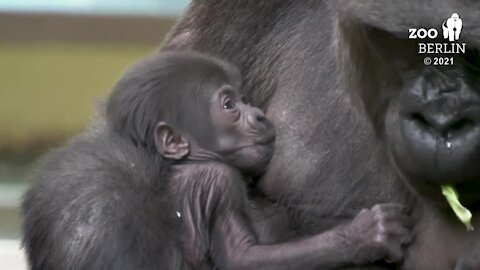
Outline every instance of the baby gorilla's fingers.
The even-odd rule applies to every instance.
[[[392,221],[385,224],[386,228],[386,234],[388,238],[399,242],[402,246],[411,242],[413,237],[411,232],[407,226],[400,222],[399,222]]]
[[[387,204],[379,204],[369,209],[362,210],[354,219],[351,223],[344,227],[345,236],[354,251],[354,261],[360,264],[371,263],[380,260],[384,260],[390,262],[397,262],[403,259],[403,246],[411,241],[412,237],[410,233],[410,219],[405,213],[405,209],[401,204],[389,203]]]
[[[378,211],[382,212],[386,214],[393,213],[393,214],[403,212],[405,211],[405,207],[401,204],[397,203],[384,203],[380,204],[376,204],[375,206],[373,206],[371,210],[374,211]]]
[[[395,222],[391,222],[385,226],[387,226],[386,246],[388,247],[388,254],[385,259],[386,262],[391,263],[400,262],[403,258],[405,245],[411,242],[412,236],[410,230],[404,226],[399,223]]]

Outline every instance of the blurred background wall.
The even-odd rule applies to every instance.
[[[29,177],[39,156],[85,128],[94,113],[95,104],[109,92],[111,87],[128,65],[137,59],[155,51],[177,18],[189,4],[187,0],[0,0],[0,269],[24,269],[16,263],[15,252],[8,249],[9,245],[16,248],[20,234],[20,222],[18,208],[21,196],[27,186]]]

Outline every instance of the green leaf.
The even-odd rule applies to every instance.
[[[474,229],[472,225],[471,226],[472,213],[460,203],[458,194],[453,186],[447,185],[443,185],[441,186],[442,192],[442,194],[446,197],[447,201],[457,217],[458,217],[461,222],[466,225],[468,231],[470,231]]]

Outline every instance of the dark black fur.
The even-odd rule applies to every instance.
[[[179,244],[170,236],[178,234],[178,225],[173,218],[174,212],[170,211],[172,198],[166,192],[165,171],[157,166],[159,157],[150,154],[135,147],[129,142],[112,133],[92,133],[73,138],[68,144],[44,157],[32,188],[25,194],[23,206],[24,224],[24,243],[32,269],[126,269],[181,269]]]
[[[478,55],[469,51],[466,56],[456,58],[454,68],[437,68],[433,74],[424,73],[423,56],[412,50],[406,41],[409,28],[436,28],[441,36],[441,23],[455,11],[463,19],[462,41],[472,50],[480,47],[480,5],[475,1],[447,1],[443,0],[409,1],[352,0],[338,1],[257,1],[193,0],[187,13],[170,35],[163,50],[175,49],[198,50],[222,57],[240,67],[247,96],[267,112],[277,128],[277,140],[276,151],[267,173],[259,180],[259,190],[268,197],[288,209],[290,223],[301,233],[330,229],[354,216],[359,210],[379,202],[392,201],[415,203],[414,214],[418,219],[415,231],[420,235],[407,257],[408,269],[451,269],[458,260],[459,269],[469,261],[472,269],[479,269],[475,255],[477,238],[467,234],[449,208],[445,206],[436,180],[445,183],[453,181],[460,186],[478,178],[479,138],[474,128],[479,126]],[[448,105],[442,107],[429,100],[412,99],[410,103],[423,102],[428,105],[415,109],[421,113],[449,115],[457,111],[471,126],[462,132],[471,134],[470,139],[459,140],[457,146],[460,151],[452,153],[450,158],[442,151],[441,158],[449,161],[439,168],[430,163],[414,162],[408,165],[408,160],[422,161],[422,151],[411,150],[410,155],[392,163],[391,158],[395,151],[425,144],[425,141],[403,143],[398,140],[398,124],[404,121],[404,115],[398,116],[397,108],[408,109],[408,103],[399,99],[400,93],[412,93],[419,90],[434,96],[439,91],[453,91],[452,96],[441,97],[438,101]],[[419,194],[420,202],[413,202],[400,180],[404,180]],[[279,233],[275,226],[259,231],[260,237]],[[478,188],[464,189],[471,201],[478,197]],[[400,71],[401,65],[412,61],[420,68]],[[448,239],[458,239],[452,247],[441,243]],[[429,188],[416,186],[416,183],[431,181]],[[434,264],[427,253],[437,251]],[[427,234],[431,227],[435,227],[435,233]],[[475,216],[480,211],[472,204]],[[466,255],[472,259],[461,259]]]
[[[244,103],[239,92],[239,77],[235,69],[223,61],[196,53],[172,52],[150,57],[129,69],[115,86],[106,106],[106,124],[92,129],[44,158],[31,189],[27,193],[23,204],[24,216],[24,242],[32,269],[209,269],[217,267],[225,269],[332,269],[341,266],[364,265],[378,260],[396,262],[402,259],[401,246],[412,239],[407,229],[408,221],[401,205],[389,204],[378,205],[357,215],[351,222],[328,233],[321,233],[283,243],[260,244],[252,228],[242,175],[258,174],[264,170],[273,152],[274,128],[259,109]],[[233,105],[232,109],[223,108],[226,104]],[[270,224],[266,229],[271,229],[275,226]]]
[[[480,47],[479,5],[474,1],[451,1],[437,0],[415,1],[383,1],[379,0],[359,1],[281,1],[259,0],[234,1],[228,0],[194,0],[188,11],[167,40],[164,50],[175,49],[195,49],[225,58],[240,68],[244,85],[244,91],[253,103],[262,107],[275,124],[278,136],[275,154],[269,168],[258,184],[258,192],[276,204],[264,203],[259,207],[254,222],[260,241],[272,243],[287,235],[327,231],[351,220],[360,210],[381,202],[396,201],[404,202],[408,192],[398,184],[401,176],[414,183],[418,178],[406,176],[390,162],[383,121],[389,105],[395,101],[395,92],[383,91],[390,74],[381,61],[392,58],[376,58],[377,54],[371,54],[371,27],[396,35],[408,35],[408,27],[438,27],[454,11],[458,12],[464,21],[464,37],[471,47]],[[428,215],[439,210],[434,207],[429,210],[424,203],[415,205],[415,215],[420,217],[416,230],[421,237],[417,239],[417,260],[410,260],[410,268],[422,270],[431,263],[432,251],[438,251],[434,261],[450,270],[459,256],[466,255],[471,257],[458,260],[458,270],[464,265],[478,270],[474,237],[464,234],[453,215]],[[450,239],[468,239],[474,243],[453,250],[447,250],[458,245],[446,245],[443,236],[447,231]],[[54,173],[43,169],[44,177],[55,179],[76,164],[71,164]],[[52,191],[30,193],[47,201]],[[25,226],[33,226],[38,216],[31,214]],[[41,253],[43,246],[30,249],[31,257]],[[49,213],[49,204],[34,213]],[[283,220],[285,211],[288,215],[288,226],[279,226],[287,223]],[[396,51],[411,56],[403,47]],[[27,235],[27,241],[35,242],[37,238]],[[41,236],[44,230],[30,229]]]
[[[337,18],[336,10],[326,1],[231,1],[214,0],[210,1],[193,1],[188,11],[169,37],[163,50],[176,49],[197,50],[222,57],[240,68],[245,92],[254,105],[259,105],[275,125],[277,132],[276,150],[268,171],[258,184],[264,194],[292,210],[290,220],[293,227],[302,226],[301,232],[324,230],[349,220],[364,208],[369,208],[376,203],[404,200],[397,197],[394,171],[390,167],[387,157],[358,101],[342,88],[340,67],[336,55],[337,49],[335,26]],[[277,233],[274,229],[260,232],[261,237]]]

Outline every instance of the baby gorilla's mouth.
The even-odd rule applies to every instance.
[[[269,145],[274,143],[276,137],[274,132],[269,132],[261,136],[257,141],[256,139],[255,144],[260,145]]]

